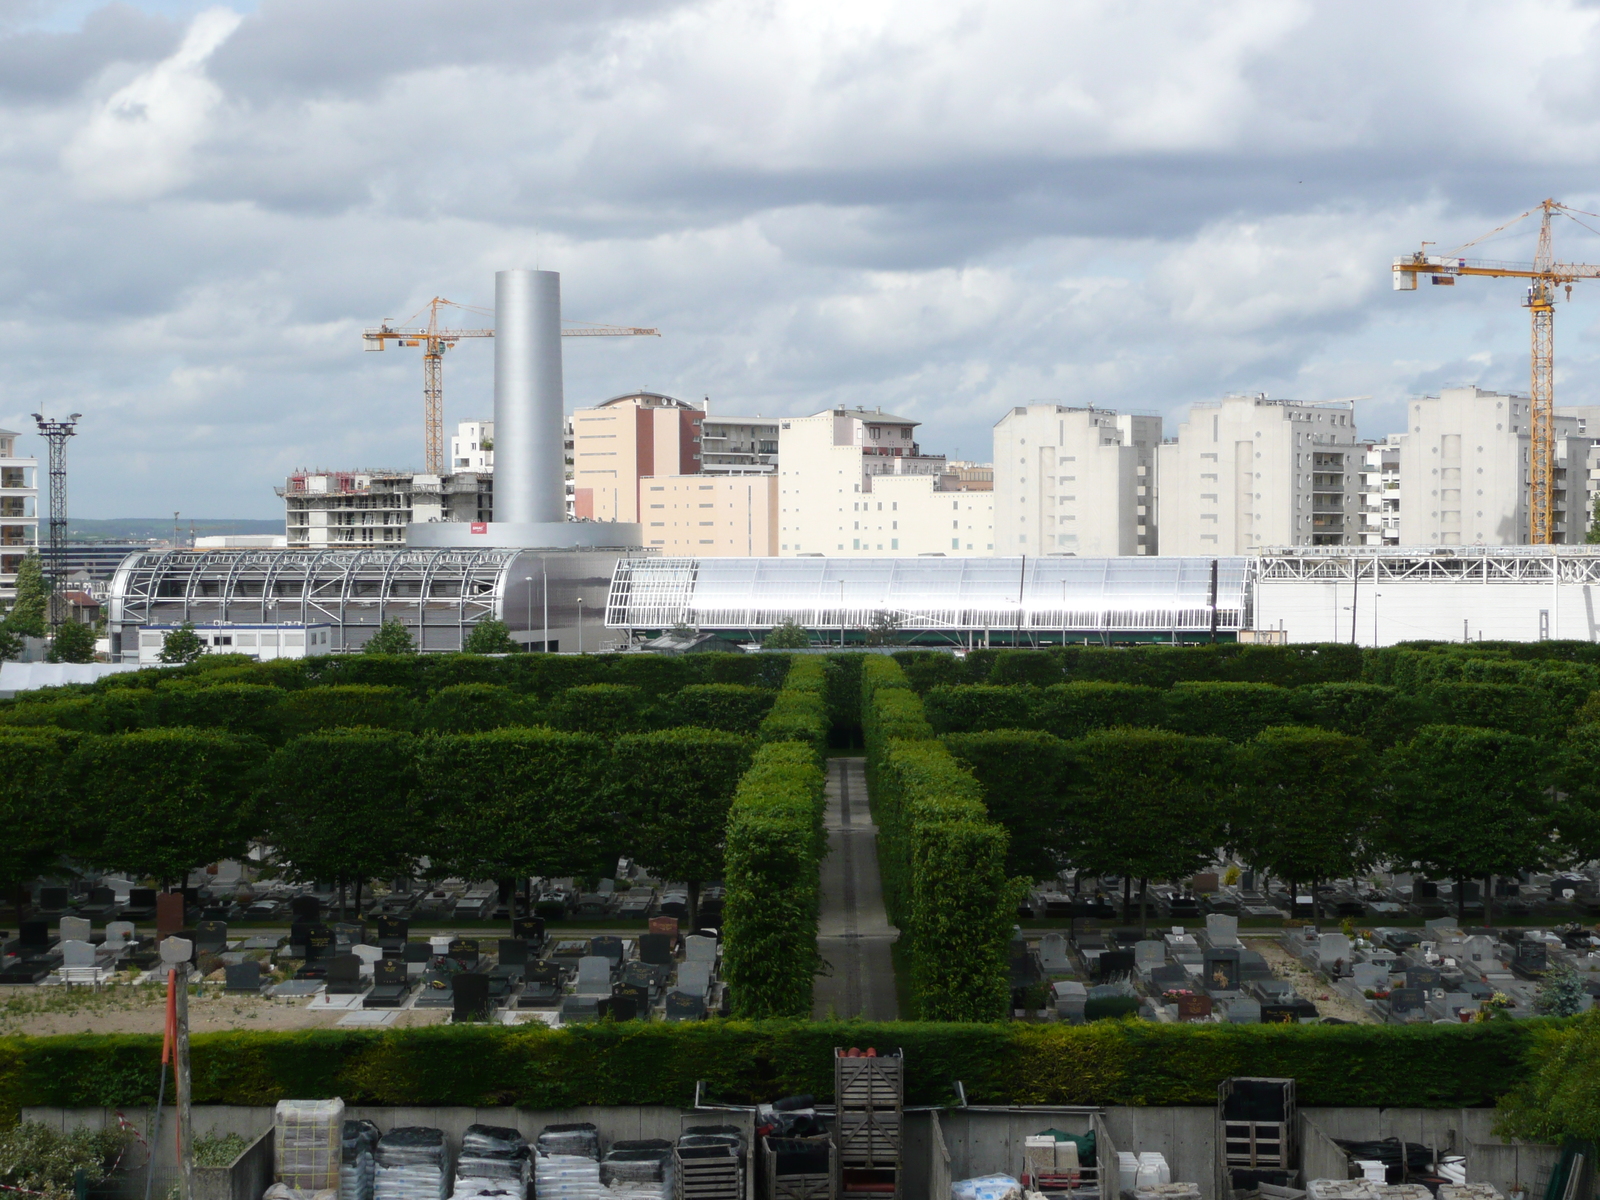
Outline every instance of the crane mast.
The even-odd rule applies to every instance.
[[[437,296],[412,317],[396,325],[386,320],[379,327],[363,330],[364,349],[382,351],[391,340],[398,345],[423,348],[424,382],[424,472],[431,474],[445,474],[443,422],[442,367],[444,353],[461,339],[494,337],[493,328],[453,328],[440,325],[439,310],[446,307],[492,316],[488,310],[458,304]],[[660,336],[658,329],[575,323],[573,327],[560,330],[563,337],[614,336]],[[428,315],[427,325],[419,327],[413,324],[425,311]]]
[[[1541,224],[1533,264],[1506,262],[1427,253],[1425,249],[1393,260],[1393,285],[1396,290],[1416,291],[1419,276],[1427,274],[1434,285],[1453,285],[1458,277],[1522,278],[1530,281],[1523,302],[1531,317],[1530,432],[1528,493],[1529,541],[1533,544],[1555,544],[1559,538],[1556,526],[1556,463],[1553,383],[1554,306],[1557,288],[1564,287],[1569,300],[1574,281],[1600,278],[1600,265],[1557,262],[1553,253],[1552,218],[1559,214],[1578,220],[1576,215],[1595,216],[1549,199],[1461,248],[1467,248],[1538,212]]]

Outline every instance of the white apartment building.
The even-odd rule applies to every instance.
[[[38,547],[38,463],[36,458],[19,456],[16,451],[17,432],[0,429],[0,598],[14,598],[17,572],[24,556]]]
[[[450,463],[452,470],[462,470],[480,472],[493,472],[493,447],[494,425],[492,420],[472,420],[459,422],[457,432],[450,438]]]
[[[1400,443],[1392,440],[1364,443],[1364,453],[1361,463],[1361,487],[1362,507],[1359,544],[1366,546],[1391,546],[1400,544],[1399,528],[1401,500],[1399,473]]]
[[[1358,544],[1362,511],[1358,481],[1362,456],[1351,403],[1316,404],[1256,396],[1234,396],[1193,406],[1176,439],[1162,444],[1159,456],[1158,524],[1162,553],[1170,555],[1245,554],[1273,546]]]
[[[404,545],[406,526],[414,522],[451,521],[477,522],[493,520],[492,475],[466,472],[443,476],[395,471],[302,471],[289,475],[284,486],[274,490],[285,500],[286,536],[288,548]]]
[[[995,553],[1003,555],[1062,554],[1101,557],[1160,553],[1157,531],[1157,458],[1162,440],[1162,419],[1156,414],[1120,414],[1114,411],[1039,403],[1011,408],[994,427],[994,477]]]
[[[1411,546],[1450,545],[1515,545],[1528,544],[1531,425],[1530,401],[1526,397],[1492,392],[1472,386],[1441,389],[1440,395],[1416,398],[1407,405],[1407,431],[1390,439],[1400,445],[1400,544]],[[1591,441],[1582,435],[1581,419],[1568,410],[1558,410],[1555,419],[1556,453],[1555,476],[1556,542],[1581,543],[1588,523],[1584,509]],[[1573,483],[1572,521],[1568,519],[1569,470]]]
[[[875,410],[838,408],[808,417],[781,420],[779,436],[779,555],[887,557],[927,554],[993,554],[993,491],[979,490],[985,481],[964,477],[977,472],[950,471],[944,456],[923,455],[913,436],[918,422]]]

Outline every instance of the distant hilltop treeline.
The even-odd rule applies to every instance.
[[[115,541],[171,540],[175,531],[172,518],[129,518],[93,519],[72,517],[68,521],[68,539],[75,541]],[[286,531],[282,517],[275,519],[180,519],[177,524],[182,537],[187,538],[191,530],[198,536],[282,534]]]

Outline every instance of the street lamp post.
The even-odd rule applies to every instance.
[[[525,577],[526,591],[526,613],[525,628],[530,650],[531,648],[531,590],[532,576]]]
[[[840,592],[840,621],[841,651],[845,646],[845,602],[844,595],[845,581],[841,578],[839,582]]]
[[[583,615],[583,599],[580,594],[577,598],[578,624],[578,651],[580,655],[583,653],[583,629],[582,625]]]
[[[543,633],[544,639],[542,651],[548,653],[550,648],[549,631],[548,585],[547,569],[541,559],[541,576],[543,583],[542,594],[543,616]]]

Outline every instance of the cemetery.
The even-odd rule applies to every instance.
[[[1561,1136],[1590,1131],[1563,1064],[1591,1054],[1586,1014],[1599,990],[1600,660],[1586,644],[1478,645],[1364,651],[1334,645],[734,655],[342,656],[260,664],[221,658],[0,701],[1,802],[21,836],[0,844],[0,863],[19,905],[0,960],[5,1116],[69,1123],[155,1103],[170,973],[183,973],[195,1112],[244,1122],[267,1200],[312,1200],[273,1157],[296,1133],[273,1118],[279,1101],[301,1101],[344,1157],[320,1165],[344,1200],[517,1194],[592,1197],[928,1195],[1158,1200],[1407,1200],[1494,1200],[1559,1172]],[[892,950],[895,1021],[872,1023],[819,998],[849,939],[820,938],[827,862],[852,811],[866,824]],[[845,760],[865,781],[858,808],[837,808]],[[1378,1111],[1413,1113],[1446,1147]]]

